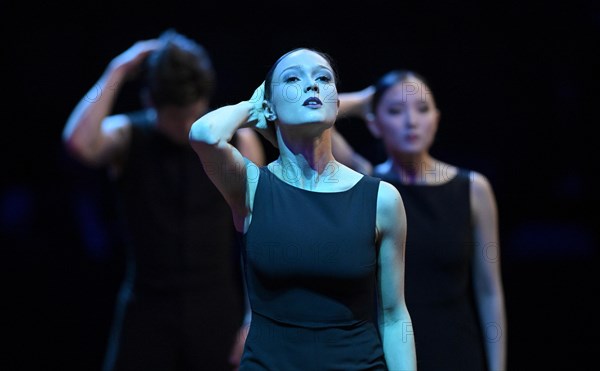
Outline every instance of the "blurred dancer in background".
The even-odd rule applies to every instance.
[[[340,161],[392,184],[399,190],[406,208],[408,232],[406,246],[406,301],[413,322],[419,371],[505,370],[507,330],[500,262],[497,207],[491,184],[482,174],[446,163],[432,157],[429,151],[434,142],[440,116],[431,89],[423,77],[413,71],[393,70],[381,77],[375,84],[360,91],[340,93],[340,116],[354,116],[363,118],[371,133],[383,142],[388,157],[387,161],[377,165],[365,164],[362,156],[358,155],[339,133],[335,132],[334,154]]]
[[[118,208],[122,212],[128,255],[127,270],[118,299],[103,370],[159,371],[230,370],[237,367],[238,358],[229,355],[239,353],[244,340],[236,336],[242,325],[243,299],[239,294],[236,270],[235,241],[231,213],[224,199],[205,173],[188,141],[188,133],[193,122],[209,110],[216,79],[210,56],[202,45],[173,30],[167,30],[157,39],[140,41],[112,60],[98,81],[74,108],[63,131],[63,139],[69,153],[84,164],[93,167],[106,167],[118,190]],[[112,112],[121,87],[128,81],[139,76],[145,79],[140,94],[143,105],[139,111],[116,114]],[[260,139],[250,128],[235,132],[233,142],[244,155],[260,164],[265,160]]]

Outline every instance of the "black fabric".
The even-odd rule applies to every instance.
[[[404,202],[407,219],[407,232],[405,274],[405,292],[407,305],[412,321],[417,353],[417,363],[419,371],[449,371],[486,370],[482,335],[473,295],[472,263],[475,246],[471,215],[469,171],[461,168],[457,175],[447,182],[440,185],[404,185],[392,173],[376,175],[397,187]]]
[[[224,199],[204,172],[201,162],[189,144],[176,144],[155,128],[154,120],[144,111],[129,115],[133,125],[130,148],[124,159],[123,171],[117,181],[120,211],[122,212],[129,259],[127,276],[120,294],[105,369],[126,370],[228,370],[227,356],[241,322],[242,302],[235,277],[239,258],[234,255],[235,245],[233,222],[230,210]]]
[[[321,193],[304,190],[288,184],[278,178],[266,168],[262,166],[255,196],[251,223],[247,232],[243,237],[245,245],[244,256],[246,280],[253,317],[242,360],[241,370],[345,370],[385,370],[383,351],[377,329],[375,303],[376,297],[377,248],[375,244],[375,220],[379,179],[365,176],[353,187],[347,191],[332,193]]]

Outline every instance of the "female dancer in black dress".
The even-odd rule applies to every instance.
[[[340,115],[362,117],[373,135],[382,140],[388,157],[387,161],[375,166],[361,164],[360,168],[392,184],[399,190],[406,208],[408,233],[406,246],[406,299],[414,328],[419,371],[458,370],[506,370],[506,322],[500,265],[496,202],[490,183],[482,174],[445,163],[431,156],[429,150],[433,143],[440,115],[430,88],[422,76],[412,71],[394,70],[381,77],[377,83],[362,90],[340,94]],[[334,156],[354,168],[355,159],[360,157],[339,133],[335,131]]]
[[[251,99],[210,112],[195,122],[190,130],[190,141],[212,180],[230,205],[237,230],[242,233],[245,243],[245,271],[252,318],[240,370],[387,370],[416,370],[414,342],[410,317],[404,301],[404,252],[406,225],[403,203],[397,189],[390,184],[357,172],[337,162],[332,155],[331,130],[338,114],[337,79],[327,56],[313,50],[301,48],[287,53],[277,61]],[[258,167],[228,143],[235,130],[245,126],[254,127],[279,148],[279,158],[264,167]]]

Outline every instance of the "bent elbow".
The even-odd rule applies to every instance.
[[[72,136],[67,136],[69,135],[63,134],[62,140],[63,146],[68,154],[73,157],[80,159],[85,157],[86,150],[84,145],[83,145]]]
[[[83,164],[90,167],[98,167],[104,164],[100,161],[99,157],[94,151],[92,145],[86,144],[81,142],[77,140],[72,136],[68,136],[64,135],[62,139],[63,147],[66,151],[68,155],[77,160]]]
[[[194,142],[208,144],[212,145],[218,143],[218,138],[215,134],[211,128],[211,124],[201,119],[199,119],[193,123],[190,129],[189,136],[189,141]]]

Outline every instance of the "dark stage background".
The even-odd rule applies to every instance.
[[[311,46],[327,52],[336,60],[341,79],[340,91],[360,90],[389,68],[413,68],[429,79],[443,118],[433,153],[445,161],[477,170],[489,178],[496,192],[500,216],[503,274],[508,312],[509,370],[586,369],[599,345],[597,309],[599,224],[598,211],[597,117],[600,20],[599,4],[590,0],[549,3],[516,1],[485,5],[473,2],[397,2],[381,5],[372,2],[341,5],[297,2],[270,14],[262,6],[170,1],[158,7],[139,1],[81,3],[68,9],[53,3],[2,3],[2,73],[3,107],[0,205],[3,299],[2,332],[6,342],[0,367],[4,370],[99,370],[105,347],[117,289],[123,272],[123,250],[112,204],[112,190],[103,171],[87,170],[67,158],[60,144],[60,134],[71,109],[99,77],[110,60],[139,39],[153,38],[169,26],[203,43],[212,55],[219,80],[214,107],[248,99],[278,55],[294,47]],[[338,127],[361,153],[375,162],[383,160],[381,150],[359,121],[338,120]],[[116,110],[138,108],[134,81],[123,90]]]

